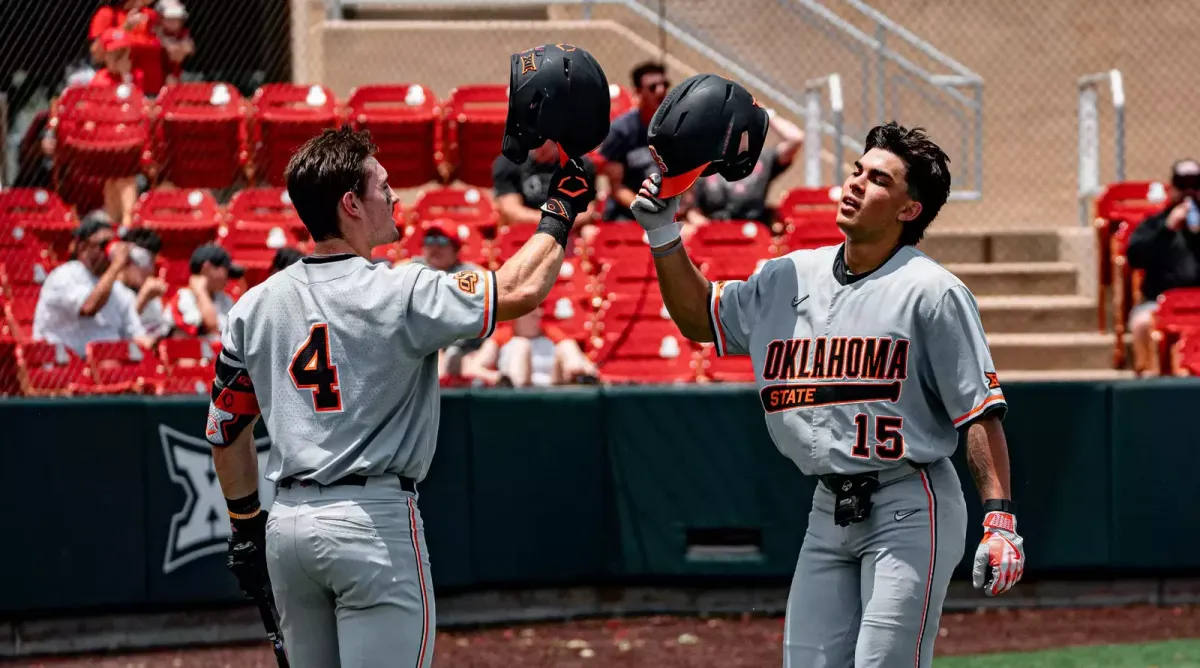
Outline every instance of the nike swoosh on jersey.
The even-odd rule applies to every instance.
[[[918,510],[902,511],[897,511],[894,516],[895,521],[901,521],[914,514],[920,511]]]
[[[801,305],[804,301],[808,299],[809,295],[804,295],[806,296],[794,298],[792,301],[792,306],[797,307]]]

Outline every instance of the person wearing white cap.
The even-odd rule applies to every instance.
[[[185,24],[189,14],[184,5],[177,0],[162,0],[158,3],[157,10],[161,21],[158,32],[159,41],[164,46],[164,67],[167,84],[180,83],[183,71],[182,62],[195,53],[195,45]]]

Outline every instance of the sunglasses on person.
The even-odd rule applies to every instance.
[[[429,234],[424,237],[423,245],[430,246],[434,246],[443,247],[452,245],[452,240],[447,236],[439,234]]]
[[[670,82],[666,80],[661,81],[653,82],[644,85],[643,87],[648,90],[653,91],[657,90],[661,88],[665,90],[670,88]]]

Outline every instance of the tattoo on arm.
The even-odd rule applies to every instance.
[[[1005,487],[1001,480],[987,429],[983,420],[970,425],[967,433],[966,456],[968,467],[982,499],[997,498],[1007,498]]]

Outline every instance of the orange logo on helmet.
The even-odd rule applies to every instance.
[[[582,177],[576,176],[569,176],[564,178],[558,183],[557,190],[570,197],[576,197],[585,193],[588,189],[587,183]],[[573,179],[576,180],[580,187],[574,190],[568,190],[566,186],[567,182]]]
[[[576,47],[570,44],[562,43],[554,45],[558,48],[564,51],[568,52],[575,51]]]
[[[650,146],[649,150],[653,159],[659,168],[662,174],[666,174],[668,171],[666,164],[656,150],[654,146]]]

